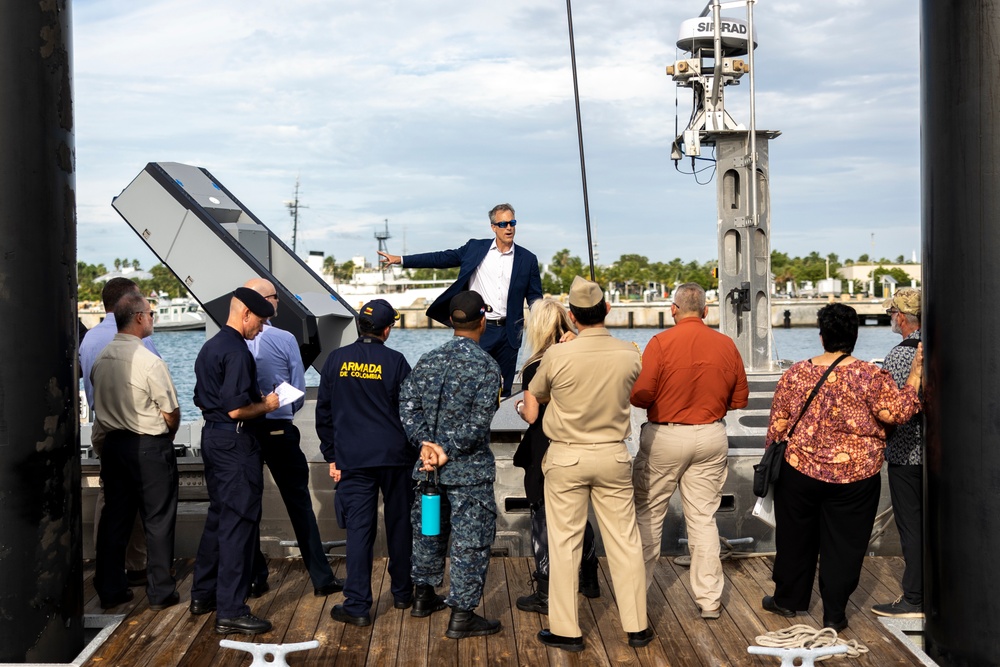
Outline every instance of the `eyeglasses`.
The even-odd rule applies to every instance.
[[[277,302],[279,299],[278,300],[278,296],[275,292],[274,294],[264,296],[265,299],[273,299]]]
[[[894,308],[890,308],[885,310],[886,314],[891,316],[896,314],[900,312],[898,309]]]
[[[151,318],[155,318],[155,314],[153,310],[143,310],[141,311],[133,311],[133,315],[136,314],[148,314]]]
[[[515,218],[511,220],[502,222],[492,223],[494,227],[495,226],[501,229],[505,229],[508,225],[512,227],[516,227],[517,222]]]

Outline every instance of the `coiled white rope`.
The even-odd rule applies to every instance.
[[[870,651],[865,645],[855,640],[845,640],[840,638],[835,630],[831,628],[817,629],[809,625],[797,624],[785,629],[770,632],[756,637],[755,642],[761,646],[780,648],[804,648],[809,649],[841,645],[848,646],[847,657],[856,658]],[[825,659],[832,656],[826,656],[817,659]]]

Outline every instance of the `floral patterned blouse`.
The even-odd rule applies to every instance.
[[[886,439],[886,426],[904,423],[920,410],[920,403],[916,389],[908,385],[898,388],[890,373],[870,363],[856,360],[847,365],[840,364],[832,372],[797,425],[785,453],[785,460],[800,472],[815,479],[832,483],[850,483],[868,478],[879,473],[882,466]],[[774,396],[765,447],[782,438],[801,411],[808,396],[827,368],[806,360],[793,365],[779,380]]]

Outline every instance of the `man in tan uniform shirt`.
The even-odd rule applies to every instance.
[[[141,516],[147,543],[148,574],[146,589],[150,610],[160,611],[179,602],[172,571],[178,487],[178,477],[173,440],[180,422],[180,412],[176,391],[165,362],[143,346],[141,339],[150,336],[153,330],[153,314],[148,301],[136,291],[122,296],[115,306],[114,315],[118,332],[97,358],[91,372],[95,402],[95,439],[103,439],[101,477],[104,484],[106,504],[98,527],[94,584],[104,609],[108,609],[133,599],[125,574],[125,552],[136,514]]]
[[[575,652],[585,649],[578,620],[577,591],[583,536],[589,505],[592,501],[607,553],[623,629],[628,633],[629,646],[646,646],[654,636],[647,623],[645,573],[631,482],[631,457],[623,441],[630,433],[630,391],[642,367],[639,351],[633,344],[615,339],[603,325],[610,308],[599,285],[576,276],[569,294],[570,316],[581,332],[576,340],[551,347],[545,354],[528,390],[541,402],[550,402],[542,426],[551,443],[542,464],[545,480],[545,500],[549,515],[548,532],[550,555],[549,615],[552,630],[544,629],[537,635],[543,644]]]

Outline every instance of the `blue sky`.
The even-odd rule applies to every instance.
[[[290,243],[292,223],[286,207],[300,178],[299,254],[318,249],[342,262],[359,253],[374,261],[375,230],[389,219],[392,253],[420,252],[452,247],[490,234],[486,213],[495,203],[510,202],[518,212],[517,240],[546,262],[562,247],[584,258],[587,253],[565,9],[563,1],[460,2],[456,0],[298,0],[134,1],[78,0],[73,5],[73,29],[79,258],[92,263],[137,257],[147,269],[155,258],[111,207],[111,201],[150,161],[176,161],[206,167],[269,227]],[[759,0],[756,5],[757,126],[783,132],[771,145],[772,248],[794,255],[833,252],[846,259],[869,253],[894,258],[920,252],[918,8],[911,2]],[[676,171],[669,155],[677,112],[683,127],[690,112],[690,92],[676,87],[663,70],[679,56],[674,46],[681,21],[698,16],[706,0],[575,0],[573,6],[591,212],[602,265],[632,252],[657,261],[716,258],[715,182],[703,186]],[[742,85],[727,88],[727,107],[738,120],[748,124],[746,76]]]

